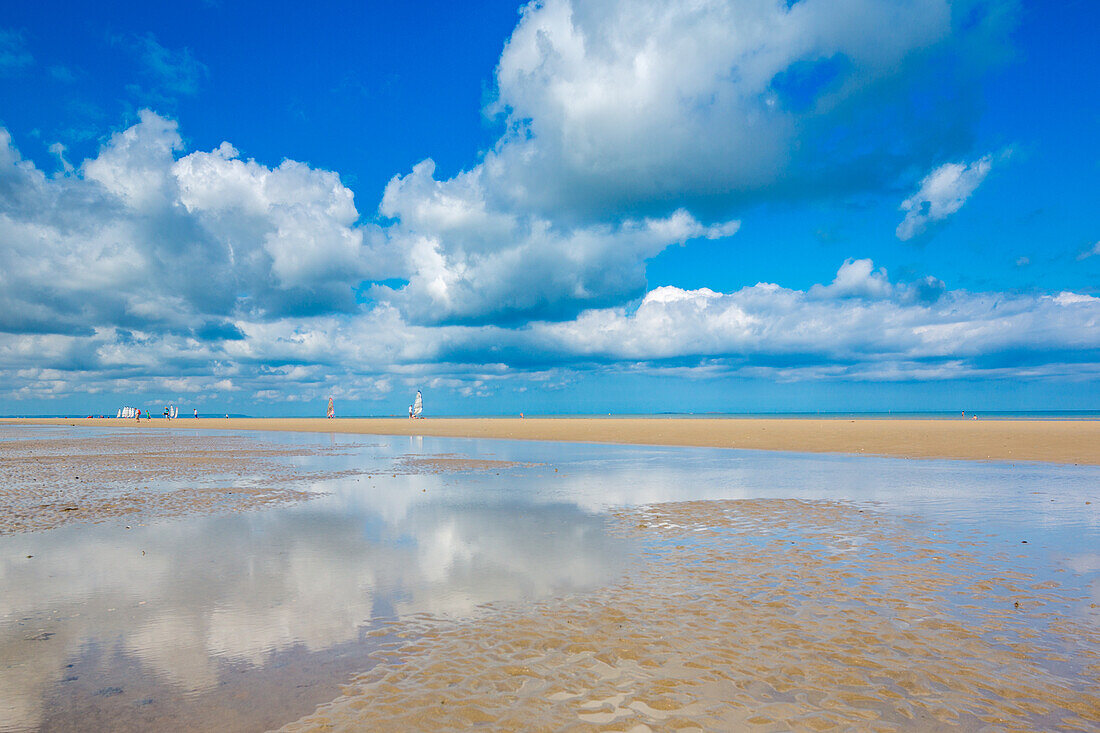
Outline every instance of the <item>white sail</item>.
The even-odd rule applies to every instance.
[[[413,417],[420,417],[423,409],[422,394],[418,389],[414,403],[413,408]]]

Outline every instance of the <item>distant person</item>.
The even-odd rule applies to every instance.
[[[408,409],[408,415],[409,419],[413,419],[413,406],[409,404]]]
[[[198,416],[197,407],[194,411],[194,418],[198,420]]]
[[[229,415],[227,413],[225,416],[225,419],[229,419]]]

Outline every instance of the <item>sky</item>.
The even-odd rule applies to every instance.
[[[322,415],[330,394],[342,415],[403,415],[418,388],[430,414],[1100,410],[1100,63],[1094,37],[1100,13],[1096,3],[963,0],[547,0],[533,3],[207,2],[78,4],[9,2],[0,18],[0,414],[112,414],[123,405],[259,415]]]

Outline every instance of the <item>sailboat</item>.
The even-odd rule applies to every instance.
[[[412,409],[412,418],[422,418],[423,402],[421,393],[418,389]]]

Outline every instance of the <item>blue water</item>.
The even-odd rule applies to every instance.
[[[1100,410],[975,411],[881,411],[859,412],[721,412],[678,413],[674,412],[651,413],[573,413],[547,414],[525,413],[527,418],[681,418],[792,419],[967,419],[977,416],[981,419],[1023,420],[1100,420]],[[37,415],[14,415],[0,415],[4,418],[55,418],[74,419],[88,417],[84,414],[78,415],[47,414]],[[362,415],[338,415],[338,418],[356,419],[393,418],[407,419],[407,415],[393,414],[366,414]],[[492,415],[439,414],[431,416],[438,418],[489,417],[516,417],[518,414]],[[225,418],[224,413],[199,413],[200,418]],[[259,417],[231,412],[227,417],[236,418]],[[285,416],[286,417],[324,417],[322,413]],[[161,419],[160,411],[155,408],[150,408],[155,419]],[[191,418],[190,414],[181,414],[180,419]],[[113,415],[99,415],[94,416],[113,418]]]

